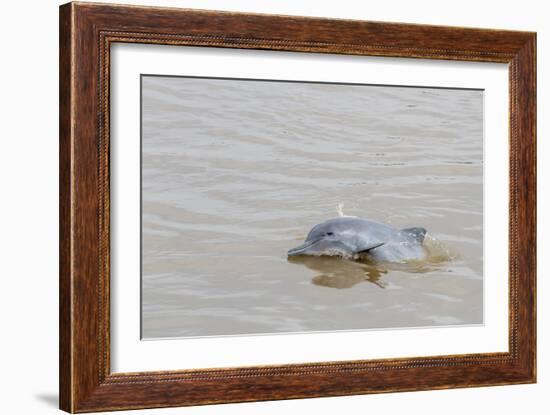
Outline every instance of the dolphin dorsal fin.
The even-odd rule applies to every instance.
[[[410,236],[415,239],[418,243],[422,244],[424,240],[426,233],[427,232],[425,228],[419,227],[413,227],[409,228],[405,228],[400,231]]]

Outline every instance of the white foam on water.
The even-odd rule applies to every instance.
[[[344,214],[343,209],[345,205],[343,205],[345,204],[341,202],[337,204],[336,210],[337,212],[339,217],[356,217],[358,216],[348,215]]]

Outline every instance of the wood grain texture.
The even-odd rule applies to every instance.
[[[535,271],[536,267],[536,37],[534,33],[479,29],[340,20],[81,3],[68,3],[60,8],[60,405],[67,412],[78,412],[328,396],[534,382],[536,377]],[[348,54],[509,63],[510,75],[510,309],[509,352],[399,359],[309,363],[276,366],[135,373],[110,373],[109,309],[110,293],[109,200],[109,91],[110,45],[116,42],[182,45],[293,51],[299,52]]]
[[[59,295],[59,341],[60,357],[59,361],[60,385],[60,393],[59,400],[61,409],[71,410],[73,401],[72,394],[73,375],[72,364],[72,324],[71,317],[72,313],[71,264],[72,247],[70,234],[71,222],[71,157],[72,128],[71,123],[73,119],[71,104],[73,98],[71,84],[72,75],[71,71],[72,39],[72,21],[69,7],[60,8],[59,29],[60,36],[59,41],[60,48],[59,55],[59,101],[60,105],[59,122],[60,145],[59,164],[60,173],[59,180],[60,195],[59,206],[59,235],[60,249],[59,268],[60,272]]]

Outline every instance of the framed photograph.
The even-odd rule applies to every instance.
[[[526,32],[70,2],[60,7],[60,407],[69,413],[528,383],[536,381],[536,34]]]

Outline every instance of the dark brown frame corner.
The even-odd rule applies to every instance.
[[[536,33],[327,19],[81,3],[70,3],[60,7],[60,408],[69,412],[81,412],[326,396],[511,384],[534,382],[536,377],[535,269],[536,265]],[[275,366],[137,373],[110,373],[109,300],[109,71],[110,45],[117,42],[294,51],[305,52],[509,63],[510,145],[509,310],[509,352],[397,359],[309,363]]]

